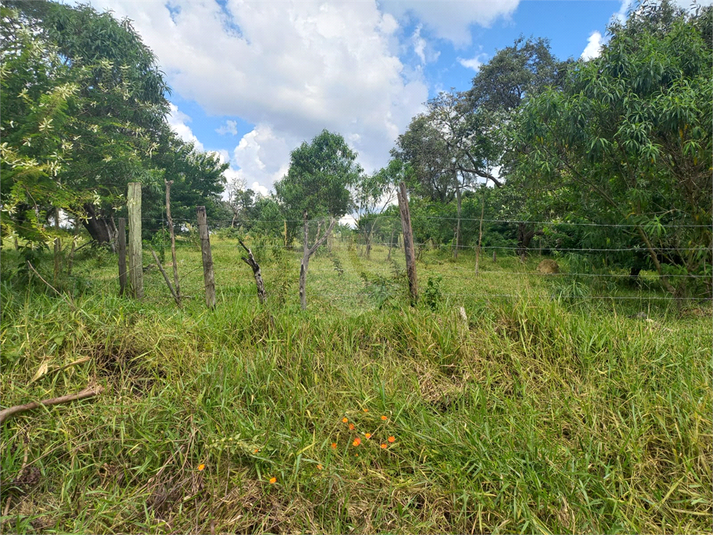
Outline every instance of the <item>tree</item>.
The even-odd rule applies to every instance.
[[[29,2],[9,1],[10,9],[4,9],[2,54],[9,62],[3,72],[3,127],[11,156],[27,153],[22,147],[31,147],[46,160],[47,155],[55,161],[46,177],[47,188],[37,189],[38,173],[14,172],[18,167],[6,166],[10,188],[2,190],[11,194],[2,201],[12,206],[23,205],[23,196],[17,192],[37,192],[38,196],[32,195],[35,214],[56,204],[78,216],[94,239],[100,242],[109,242],[114,231],[111,213],[121,202],[128,181],[159,181],[159,174],[151,167],[150,160],[158,147],[158,139],[168,110],[167,87],[151,53],[126,19],[120,23],[107,13],[100,14],[88,6],[73,7],[44,1]],[[48,95],[54,95],[53,116],[46,113]],[[12,97],[5,104],[5,90],[12,89]],[[27,91],[15,93],[14,89],[23,86]],[[63,193],[57,196],[50,195],[53,189]],[[40,75],[29,62],[40,68]]]
[[[227,183],[223,174],[230,164],[220,162],[219,156],[215,153],[209,153],[196,150],[194,144],[183,141],[165,124],[161,130],[157,148],[151,159],[151,165],[161,172],[163,177],[174,182],[171,189],[172,211],[174,222],[194,221],[196,206],[205,205],[210,227],[220,226],[220,222],[229,220],[231,215],[220,197]],[[163,182],[156,180],[150,182],[145,188],[148,194],[143,207],[143,212],[149,224],[144,226],[148,232],[156,232],[160,227],[159,223],[163,221],[163,210],[164,204],[162,198]]]
[[[353,195],[357,216],[357,229],[362,234],[366,249],[365,254],[367,259],[370,258],[373,237],[381,222],[381,215],[394,200],[397,184],[404,179],[406,172],[405,166],[400,160],[392,159],[387,166],[370,175],[363,175],[355,185]]]
[[[576,202],[577,216],[592,221],[627,225],[619,232],[621,242],[635,242],[646,252],[668,292],[682,294],[687,276],[702,272],[711,261],[711,135],[713,91],[712,44],[704,38],[711,33],[713,10],[706,8],[698,13],[688,13],[665,2],[659,5],[645,3],[633,11],[625,24],[610,26],[611,39],[599,58],[586,62],[580,61],[573,69],[562,91],[551,89],[532,99],[525,107],[520,123],[520,146],[523,156],[517,160],[521,173],[553,188],[567,189]],[[664,262],[680,266],[683,276],[677,289],[665,277]]]
[[[276,195],[289,219],[296,221],[298,214],[302,216],[303,226],[303,256],[300,273],[300,295],[302,308],[306,309],[306,279],[310,258],[330,234],[337,219],[348,213],[352,205],[349,187],[356,183],[362,173],[362,168],[355,162],[357,154],[349,148],[341,135],[324,130],[309,143],[305,142],[291,153],[290,167],[286,176],[275,184]],[[313,245],[309,245],[309,217],[319,218]],[[331,221],[322,235],[322,224],[327,216]]]

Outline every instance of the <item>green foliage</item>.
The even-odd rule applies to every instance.
[[[293,235],[300,226],[300,222],[305,212],[311,219],[329,216],[337,219],[348,213],[353,204],[349,188],[357,182],[362,171],[356,160],[356,154],[347,145],[342,136],[324,130],[309,143],[305,142],[291,153],[290,164],[287,176],[275,183],[276,197],[285,211]]]
[[[632,243],[647,249],[656,262],[685,266],[685,273],[694,274],[711,262],[711,162],[712,149],[710,124],[713,116],[713,57],[710,43],[703,38],[711,21],[710,7],[690,16],[665,2],[659,6],[648,5],[632,12],[626,24],[611,26],[612,37],[599,58],[574,65],[562,91],[551,89],[534,98],[525,106],[519,125],[520,153],[518,175],[544,193],[569,198],[577,216],[593,221],[629,224],[629,228],[619,231],[614,243],[622,247]]]
[[[2,135],[1,187],[3,236],[11,232],[28,241],[41,242],[49,240],[45,227],[48,215],[59,209],[75,216],[98,242],[110,241],[111,216],[124,206],[127,182],[142,181],[148,231],[158,230],[162,212],[164,176],[174,181],[174,216],[194,220],[196,205],[207,205],[209,218],[225,219],[226,213],[218,213],[224,166],[214,155],[198,153],[171,133],[165,119],[169,106],[166,97],[169,91],[152,53],[143,43],[128,20],[118,21],[109,13],[100,13],[87,5],[71,6],[41,0],[29,2],[11,0],[3,3],[0,30],[2,34],[0,81],[2,85],[1,119]]]
[[[435,277],[428,277],[427,285],[423,293],[423,302],[433,311],[437,311],[443,300],[443,294],[441,290],[442,277],[437,276]]]

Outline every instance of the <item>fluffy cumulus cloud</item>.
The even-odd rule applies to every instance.
[[[487,27],[500,17],[510,17],[519,4],[519,0],[476,0],[454,1],[416,0],[407,1],[401,0],[383,0],[380,4],[386,12],[391,13],[399,19],[405,16],[411,16],[419,20],[424,24],[438,37],[450,41],[459,48],[471,44],[471,37],[470,26],[477,25]]]
[[[170,127],[184,142],[192,142],[198,150],[203,151],[204,149],[203,145],[193,133],[191,128],[187,123],[191,122],[191,118],[186,114],[180,111],[174,104],[170,104],[170,111],[167,120]]]
[[[448,2],[354,0],[334,3],[311,0],[271,2],[196,0],[92,0],[97,9],[111,9],[117,17],[129,17],[147,45],[155,52],[159,63],[175,93],[198,103],[208,115],[238,117],[256,126],[240,140],[230,160],[247,183],[269,187],[284,174],[291,149],[325,129],[341,133],[360,155],[360,162],[368,171],[385,164],[394,141],[429,97],[422,69],[407,65],[399,58],[405,38],[423,64],[438,54],[422,35],[420,28],[412,35],[403,35],[402,28],[416,17],[432,36],[447,38],[459,46],[469,44],[471,24],[487,25],[515,10],[519,0]],[[184,113],[172,110],[172,126],[185,139],[196,141]],[[222,134],[237,134],[236,125],[228,120],[217,131]]]
[[[463,67],[471,69],[477,72],[487,59],[487,54],[481,53],[470,59],[458,58],[458,61]]]
[[[276,134],[268,124],[259,124],[250,132],[245,134],[234,151],[232,161],[240,167],[236,177],[249,187],[264,194],[268,193],[265,187],[271,185],[277,180],[281,179],[287,172],[291,150],[302,142],[295,137],[286,139],[283,135]]]
[[[586,61],[597,57],[600,55],[602,47],[602,34],[598,31],[594,31],[588,39],[588,43],[581,55],[580,58]]]

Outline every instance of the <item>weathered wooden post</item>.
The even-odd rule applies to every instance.
[[[173,222],[171,215],[170,202],[170,188],[174,181],[165,180],[166,190],[166,212],[170,233],[173,268],[174,282],[172,294],[173,293],[178,305],[180,306],[181,302],[180,290],[177,266],[177,261],[175,241],[175,234]]]
[[[400,182],[397,194],[401,218],[405,256],[406,258],[407,272],[412,303],[415,304],[418,299],[418,289],[413,238],[406,186],[404,182]]]
[[[131,293],[136,299],[142,299],[144,294],[143,287],[142,237],[141,216],[141,183],[133,182],[128,184],[128,191],[127,206],[129,218],[129,242],[128,246],[129,264],[129,277],[131,289]]]
[[[126,245],[126,218],[119,218],[118,223],[118,236],[117,240],[118,254],[118,263],[120,288],[119,295],[122,296],[126,294],[127,286],[126,252],[127,254]]]
[[[245,249],[248,254],[248,257],[243,256],[241,257],[244,262],[251,267],[253,271],[257,289],[258,297],[261,304],[266,303],[267,295],[265,290],[260,267],[256,261],[250,248],[247,247],[240,238],[238,240],[241,246]]]
[[[197,209],[197,215],[201,245],[202,257],[203,265],[206,303],[209,308],[214,308],[216,304],[215,287],[212,256],[210,245],[209,234],[207,223],[207,219],[205,206],[199,206]]]

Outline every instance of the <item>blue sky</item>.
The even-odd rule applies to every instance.
[[[119,18],[128,17],[154,53],[172,88],[170,123],[176,132],[202,149],[218,152],[231,166],[227,178],[266,194],[287,170],[290,151],[325,128],[340,133],[359,154],[359,161],[368,172],[385,165],[396,137],[406,129],[412,117],[423,110],[423,103],[443,89],[468,90],[479,65],[488,61],[498,49],[511,45],[519,36],[548,38],[555,56],[562,59],[596,55],[600,43],[606,40],[606,25],[629,8],[632,0],[497,0],[343,0],[339,1],[299,0],[91,0],[96,9],[111,9]]]

